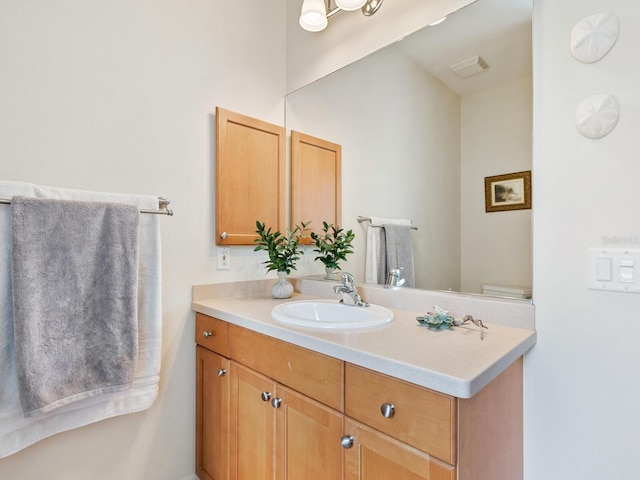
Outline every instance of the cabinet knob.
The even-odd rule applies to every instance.
[[[280,398],[274,398],[271,400],[271,404],[273,408],[279,408],[282,402],[282,399]]]
[[[220,368],[217,373],[218,376],[220,377],[224,376],[227,372],[227,370],[223,368]]]
[[[344,449],[348,449],[352,448],[354,443],[354,439],[353,436],[349,435],[344,435],[346,436],[341,437],[341,445]]]
[[[214,335],[215,334],[211,331],[205,331],[204,330],[203,335],[205,339],[210,337]]]
[[[265,402],[270,400],[273,393],[264,391],[261,393],[261,400]]]
[[[228,237],[228,233],[226,232],[222,232],[220,235],[220,236],[222,239],[226,239]]]
[[[384,405],[383,403],[380,409],[382,414],[384,418],[391,418],[394,416],[395,412],[395,408],[393,404],[389,403],[385,403]]]

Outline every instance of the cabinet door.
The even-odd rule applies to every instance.
[[[216,108],[216,240],[218,245],[253,245],[256,237],[256,221],[264,222],[268,227],[284,232],[286,225],[286,139],[285,128],[220,108]]]
[[[323,220],[336,226],[341,226],[341,146],[328,141],[298,132],[292,130],[291,135],[291,223],[311,222],[310,228],[317,233],[321,233]],[[307,237],[305,244],[311,242],[310,237]]]
[[[227,440],[229,432],[229,360],[198,345],[196,351],[196,473],[201,480],[229,480],[229,449]]]
[[[400,442],[379,432],[347,418],[345,422],[346,437],[352,437],[353,444],[345,446],[345,471],[344,480],[387,480],[391,479],[414,480],[455,480],[455,468],[443,463],[433,460],[428,454]]]
[[[343,450],[340,443],[343,427],[343,415],[307,397],[278,384],[277,391],[277,399],[279,406],[277,410],[277,435],[276,446],[277,472],[276,479],[281,480],[342,480],[343,462]]]
[[[230,438],[231,450],[231,479],[236,480],[273,480],[275,472],[275,447],[276,409],[272,407],[270,400],[275,396],[275,382],[264,376],[237,363],[231,361],[231,434]]]

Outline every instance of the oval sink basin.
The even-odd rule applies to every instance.
[[[283,303],[278,305],[272,309],[272,317],[277,321],[292,325],[324,329],[336,329],[341,330],[373,327],[391,322],[394,318],[393,312],[387,308],[376,305],[371,305],[367,307],[358,307],[350,305],[345,305],[336,300],[303,300]]]

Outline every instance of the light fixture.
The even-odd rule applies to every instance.
[[[304,29],[311,32],[317,32],[323,30],[328,25],[326,6],[324,0],[304,0],[299,21],[300,26]]]
[[[343,10],[348,11],[354,11],[362,8],[367,1],[365,0],[335,0],[337,7]]]
[[[354,11],[360,9],[365,16],[373,15],[381,6],[383,0],[303,0],[302,8],[299,23],[302,28],[311,32],[318,32],[326,28],[329,18],[341,11]]]

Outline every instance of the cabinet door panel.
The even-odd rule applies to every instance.
[[[256,236],[256,220],[263,222],[275,230],[284,231],[286,218],[286,138],[285,128],[220,108],[216,108],[216,240],[218,245],[252,245]]]
[[[283,401],[277,411],[277,439],[276,444],[277,480],[338,480],[342,479],[343,461],[343,450],[339,444],[343,429],[343,417],[341,413],[285,387],[278,385],[278,397]]]
[[[231,467],[232,479],[239,480],[273,480],[275,469],[275,410],[268,401],[263,401],[261,396],[264,391],[275,395],[275,382],[234,362],[231,362]]]
[[[227,480],[229,476],[229,445],[227,440],[229,433],[229,374],[218,375],[219,369],[229,370],[229,360],[217,354],[198,346],[196,351],[196,472],[201,480]]]
[[[400,442],[379,432],[347,418],[345,422],[345,434],[352,436],[354,442],[352,447],[345,450],[345,473],[344,480],[386,480],[391,479],[414,480],[455,480],[455,468],[448,465],[434,460],[428,454]]]
[[[320,234],[323,221],[337,226],[341,226],[341,146],[337,144],[295,131],[291,131],[291,224],[310,221],[312,230]],[[305,243],[311,243],[311,238],[307,237]]]

